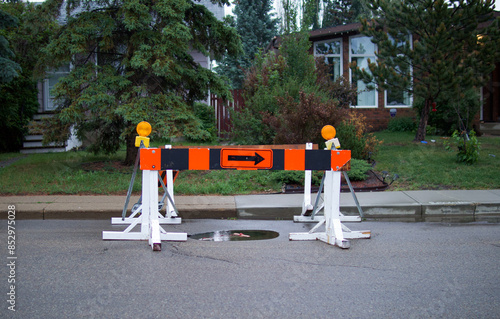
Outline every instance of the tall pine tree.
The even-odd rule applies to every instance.
[[[227,56],[220,62],[220,66],[217,69],[218,73],[225,75],[230,79],[233,88],[241,88],[245,75],[245,71],[249,69],[252,64],[256,54],[267,46],[273,37],[277,32],[277,21],[270,12],[272,9],[273,0],[241,0],[236,3],[234,10],[236,17],[235,26],[237,31],[241,38],[243,49],[243,54],[238,57]]]
[[[193,110],[195,101],[206,99],[209,90],[223,97],[231,96],[227,86],[217,74],[195,62],[190,53],[193,49],[219,59],[224,55],[235,55],[241,50],[241,44],[235,30],[217,19],[208,9],[192,0],[76,0],[69,2],[61,0],[47,0],[60,10],[66,5],[66,21],[44,51],[45,55],[39,64],[55,68],[65,63],[71,63],[71,73],[58,83],[54,91],[59,107],[56,116],[48,123],[47,140],[65,140],[73,124],[81,137],[92,132],[94,142],[91,149],[95,151],[115,152],[124,138],[127,142],[126,163],[132,163],[138,150],[134,147],[135,125],[143,120],[151,122],[155,136],[166,137],[181,135],[200,139],[209,134],[201,129],[201,123],[195,116]],[[212,4],[229,5],[229,0],[212,0]]]
[[[426,101],[420,112],[420,121],[414,141],[424,141],[431,107],[436,100],[444,95],[462,99],[465,90],[484,85],[489,75],[495,67],[494,63],[500,58],[500,35],[499,20],[493,17],[493,4],[491,0],[404,0],[400,1],[386,0],[377,0],[370,3],[370,9],[380,17],[375,19],[362,21],[362,31],[365,35],[373,37],[372,41],[378,45],[377,61],[370,61],[369,70],[361,70],[355,65],[351,66],[357,74],[368,83],[376,83],[379,88],[397,91],[407,91],[415,97],[420,97]]]
[[[366,4],[366,0],[324,0],[323,3],[324,7],[323,12],[323,16],[322,25],[324,28],[334,26],[357,22],[358,22],[360,17],[368,15],[369,11]]]

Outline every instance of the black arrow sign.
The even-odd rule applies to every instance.
[[[228,161],[245,161],[254,162],[254,165],[256,165],[263,161],[264,159],[263,157],[256,152],[254,156],[246,156],[232,155],[228,155]]]

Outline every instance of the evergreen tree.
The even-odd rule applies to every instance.
[[[361,16],[365,16],[368,15],[369,11],[366,5],[365,0],[324,0],[324,5],[322,26],[323,28],[327,27],[347,24],[357,22]]]
[[[0,131],[4,132],[4,137],[0,142],[0,151],[18,151],[22,146],[24,137],[27,132],[27,126],[38,109],[38,91],[33,72],[40,55],[40,48],[47,44],[50,35],[56,25],[51,9],[47,7],[45,3],[37,5],[30,3],[18,1],[12,1],[0,4],[0,8],[18,21],[18,27],[9,29],[4,32],[5,37],[9,42],[15,56],[12,61],[18,65],[17,76],[7,83],[0,84]],[[9,69],[0,67],[0,73]]]
[[[0,10],[0,83],[6,83],[12,81],[12,79],[18,76],[22,68],[13,59],[15,56],[14,52],[9,48],[9,43],[3,34],[7,28],[13,28],[17,27],[18,23],[18,19],[4,11]]]
[[[425,139],[426,128],[432,105],[439,98],[444,96],[453,97],[455,101],[463,97],[464,92],[471,88],[483,86],[494,67],[494,63],[500,58],[500,37],[499,20],[493,18],[493,4],[491,0],[454,0],[450,1],[440,0],[405,0],[401,1],[385,0],[378,0],[370,3],[370,10],[380,16],[375,19],[362,21],[362,32],[367,35],[373,37],[372,41],[378,45],[377,61],[369,62],[369,70],[360,70],[355,64],[351,68],[367,83],[375,81],[379,88],[397,91],[407,91],[415,97],[419,97],[426,100],[420,112],[420,121],[415,138],[417,142]],[[411,34],[414,41],[410,41]]]
[[[54,91],[59,106],[57,114],[49,123],[51,130],[46,133],[47,140],[65,140],[69,133],[69,128],[75,124],[79,137],[92,132],[94,141],[91,150],[111,153],[118,150],[121,139],[126,138],[127,152],[125,162],[130,163],[134,161],[137,150],[134,146],[136,124],[144,120],[150,122],[157,137],[167,137],[183,135],[189,138],[209,138],[210,134],[202,129],[201,121],[195,117],[193,110],[195,102],[206,99],[209,91],[229,99],[230,94],[226,84],[218,75],[196,63],[190,53],[192,49],[219,59],[225,54],[236,55],[241,49],[240,41],[235,30],[223,22],[217,20],[208,9],[192,0],[94,0],[76,0],[66,3],[66,20],[45,50],[45,57],[41,62],[42,66],[55,68],[65,63],[71,63],[71,73],[59,82]],[[229,0],[211,0],[216,5],[229,5]],[[47,0],[60,8],[65,2],[61,0]]]
[[[265,49],[273,37],[277,32],[277,21],[270,12],[272,9],[272,0],[241,0],[236,3],[234,10],[236,17],[236,22],[233,21],[237,31],[241,38],[243,49],[243,54],[237,57],[226,56],[220,63],[217,72],[228,77],[230,80],[233,88],[241,88],[245,75],[245,70],[248,70],[252,64],[256,54],[262,49]]]

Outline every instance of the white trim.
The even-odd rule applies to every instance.
[[[387,95],[389,90],[384,90],[384,107],[387,108],[412,108],[413,102],[413,97],[411,94],[409,97],[409,105],[401,104],[392,105],[388,105],[387,100]],[[406,93],[409,94],[411,93]]]
[[[339,62],[340,67],[338,77],[344,76],[343,75],[343,62],[344,64],[343,57],[343,38],[339,37],[341,38],[336,38],[320,41],[314,42],[313,49],[313,55],[316,57],[321,57],[329,58],[327,57],[339,58],[340,64]],[[337,54],[317,54],[316,49],[316,48],[318,44],[326,43],[330,43],[333,42],[339,42],[340,44],[340,52]],[[335,80],[337,79],[336,77]]]

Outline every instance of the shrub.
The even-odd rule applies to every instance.
[[[366,180],[368,176],[367,172],[371,169],[371,165],[364,160],[351,159],[350,165],[350,169],[347,173],[350,180],[355,181],[359,181]],[[273,171],[272,179],[283,184],[304,185],[304,171]],[[322,171],[313,171],[311,175],[311,184],[319,186],[324,172]]]
[[[277,112],[278,108],[276,100],[276,96],[282,96],[286,92],[298,92],[299,83],[291,82],[283,83],[283,75],[286,68],[286,62],[283,57],[273,53],[263,54],[261,52],[256,56],[253,67],[247,72],[244,84],[244,91],[245,107],[240,111],[231,111],[232,125],[233,126],[232,137],[233,141],[239,144],[271,144],[275,134],[274,130],[267,124],[263,122],[264,114],[269,114],[273,115]]]
[[[327,68],[309,54],[310,45],[307,32],[285,36],[280,50],[280,55],[270,52],[266,54],[259,53],[256,58],[254,64],[247,74],[244,85],[245,108],[240,112],[232,112],[233,139],[236,143],[253,144],[323,142],[320,133],[322,127],[327,124],[336,125],[345,117],[345,113],[356,94],[356,90],[348,82],[342,79],[332,82],[327,73]]]
[[[375,155],[378,150],[378,145],[381,144],[372,133],[368,133],[369,126],[366,123],[366,117],[360,113],[351,112],[341,124],[336,127],[337,135],[342,148],[343,149],[351,150],[351,157],[358,159],[368,159],[371,155]]]
[[[217,131],[214,111],[212,107],[208,105],[203,103],[195,102],[194,105],[194,113],[197,118],[201,121],[201,129],[207,133],[203,135],[193,136],[192,140],[199,142],[204,142],[215,141],[217,137]]]
[[[345,117],[346,111],[338,107],[338,102],[329,98],[324,98],[319,94],[312,92],[308,93],[300,90],[298,102],[288,94],[283,97],[277,97],[277,101],[279,106],[279,114],[275,115],[270,114],[265,118],[264,122],[268,123],[275,130],[276,134],[273,142],[276,144],[294,144],[310,142],[317,143],[325,142],[321,136],[321,130],[324,125],[329,124],[336,125],[341,118]]]
[[[409,117],[396,117],[394,118],[393,118],[389,121],[387,130],[391,132],[410,132],[414,131],[417,127],[415,122],[413,118]]]
[[[287,184],[298,185],[304,186],[304,181],[305,175],[304,171],[274,171],[272,179],[283,184]],[[311,175],[311,185],[320,185],[323,173],[323,171],[313,171]]]
[[[369,177],[368,176],[367,172],[372,168],[372,166],[364,160],[360,160],[358,159],[352,158],[350,163],[351,165],[350,169],[347,173],[348,176],[350,180],[355,181],[361,181],[365,180]]]
[[[457,150],[456,158],[457,162],[462,162],[468,165],[472,165],[478,161],[480,147],[480,143],[477,139],[475,132],[473,130],[467,135],[465,131],[460,133],[456,130],[452,135],[450,139],[445,141],[445,148],[450,151],[456,148]]]

